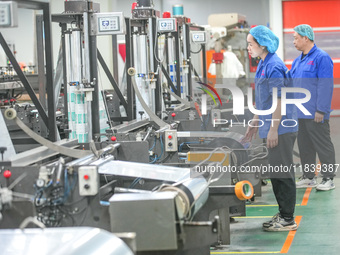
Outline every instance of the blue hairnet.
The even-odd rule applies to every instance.
[[[279,44],[279,40],[277,36],[268,28],[262,25],[260,25],[251,29],[249,32],[257,41],[261,46],[266,46],[269,52],[271,53],[275,53],[278,48]]]
[[[306,36],[312,41],[314,41],[314,33],[312,27],[306,24],[302,24],[297,26],[293,30],[302,36]]]

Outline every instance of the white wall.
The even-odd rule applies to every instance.
[[[266,26],[269,21],[269,5],[268,0],[209,0],[211,1],[203,0],[174,0],[172,1],[163,1],[164,5],[163,4],[164,11],[168,11],[172,12],[172,6],[175,4],[182,4],[184,9],[184,15],[190,18],[194,22],[200,25],[204,25],[208,23],[208,17],[210,14],[223,13],[234,13],[234,12],[242,14],[246,16],[247,20],[250,25],[256,25],[261,24]]]
[[[284,59],[284,52],[283,43],[284,45],[283,36],[283,23],[282,4],[282,0],[270,0],[270,27],[277,36],[278,36],[279,40],[279,47],[276,53],[283,61]]]
[[[15,44],[15,48],[17,53],[16,55],[18,62],[24,62],[27,64],[34,61],[34,28],[35,24],[34,19],[34,10],[20,9],[18,11],[18,28],[1,28],[1,32],[6,40],[7,44]],[[6,66],[6,56],[1,46],[0,47],[0,66]]]

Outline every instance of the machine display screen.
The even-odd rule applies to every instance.
[[[163,19],[158,19],[158,31],[161,32],[175,32],[177,30],[176,23],[176,19],[172,18],[165,18]]]
[[[118,31],[120,30],[119,17],[117,16],[115,17],[102,17],[98,18],[99,27],[99,31],[101,32]]]
[[[192,32],[192,41],[196,43],[206,43],[206,35],[205,31],[198,31],[196,32]]]
[[[0,26],[10,26],[11,24],[11,12],[10,8],[11,8],[9,3],[0,3]]]

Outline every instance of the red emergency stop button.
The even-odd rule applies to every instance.
[[[172,139],[173,138],[171,134],[170,136],[169,134],[168,139]]]
[[[9,178],[11,177],[11,171],[7,170],[5,170],[3,174],[4,177],[8,179]]]
[[[171,18],[171,13],[169,12],[164,12],[163,14],[163,18]]]
[[[89,175],[84,175],[84,179],[87,180],[89,180]]]
[[[171,116],[174,117],[176,116],[176,113],[172,113]]]
[[[111,142],[112,140],[113,142],[117,140],[118,139],[114,136],[112,136],[111,138]]]

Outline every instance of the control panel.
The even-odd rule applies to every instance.
[[[165,132],[165,151],[170,152],[174,152],[178,150],[177,135],[177,131],[173,130],[168,130],[166,131]]]
[[[205,44],[207,42],[207,38],[206,31],[194,31],[196,32],[191,31],[192,42],[193,41],[195,43]]]
[[[95,166],[81,166],[83,167],[79,167],[78,171],[79,187],[79,192],[80,196],[93,196],[97,194],[99,189],[99,175],[97,171],[97,167]]]
[[[118,16],[115,16],[111,17],[106,17],[98,18],[99,32],[115,31],[119,31],[119,18]]]
[[[0,27],[17,27],[18,25],[17,7],[17,3],[13,1],[0,1]]]
[[[158,20],[158,32],[162,33],[172,32],[176,32],[177,30],[177,20],[174,18],[161,18],[159,19]]]
[[[108,35],[121,34],[125,34],[125,26],[124,17],[122,12],[114,12],[110,13],[95,13],[91,15],[91,27],[90,34],[93,35]]]

